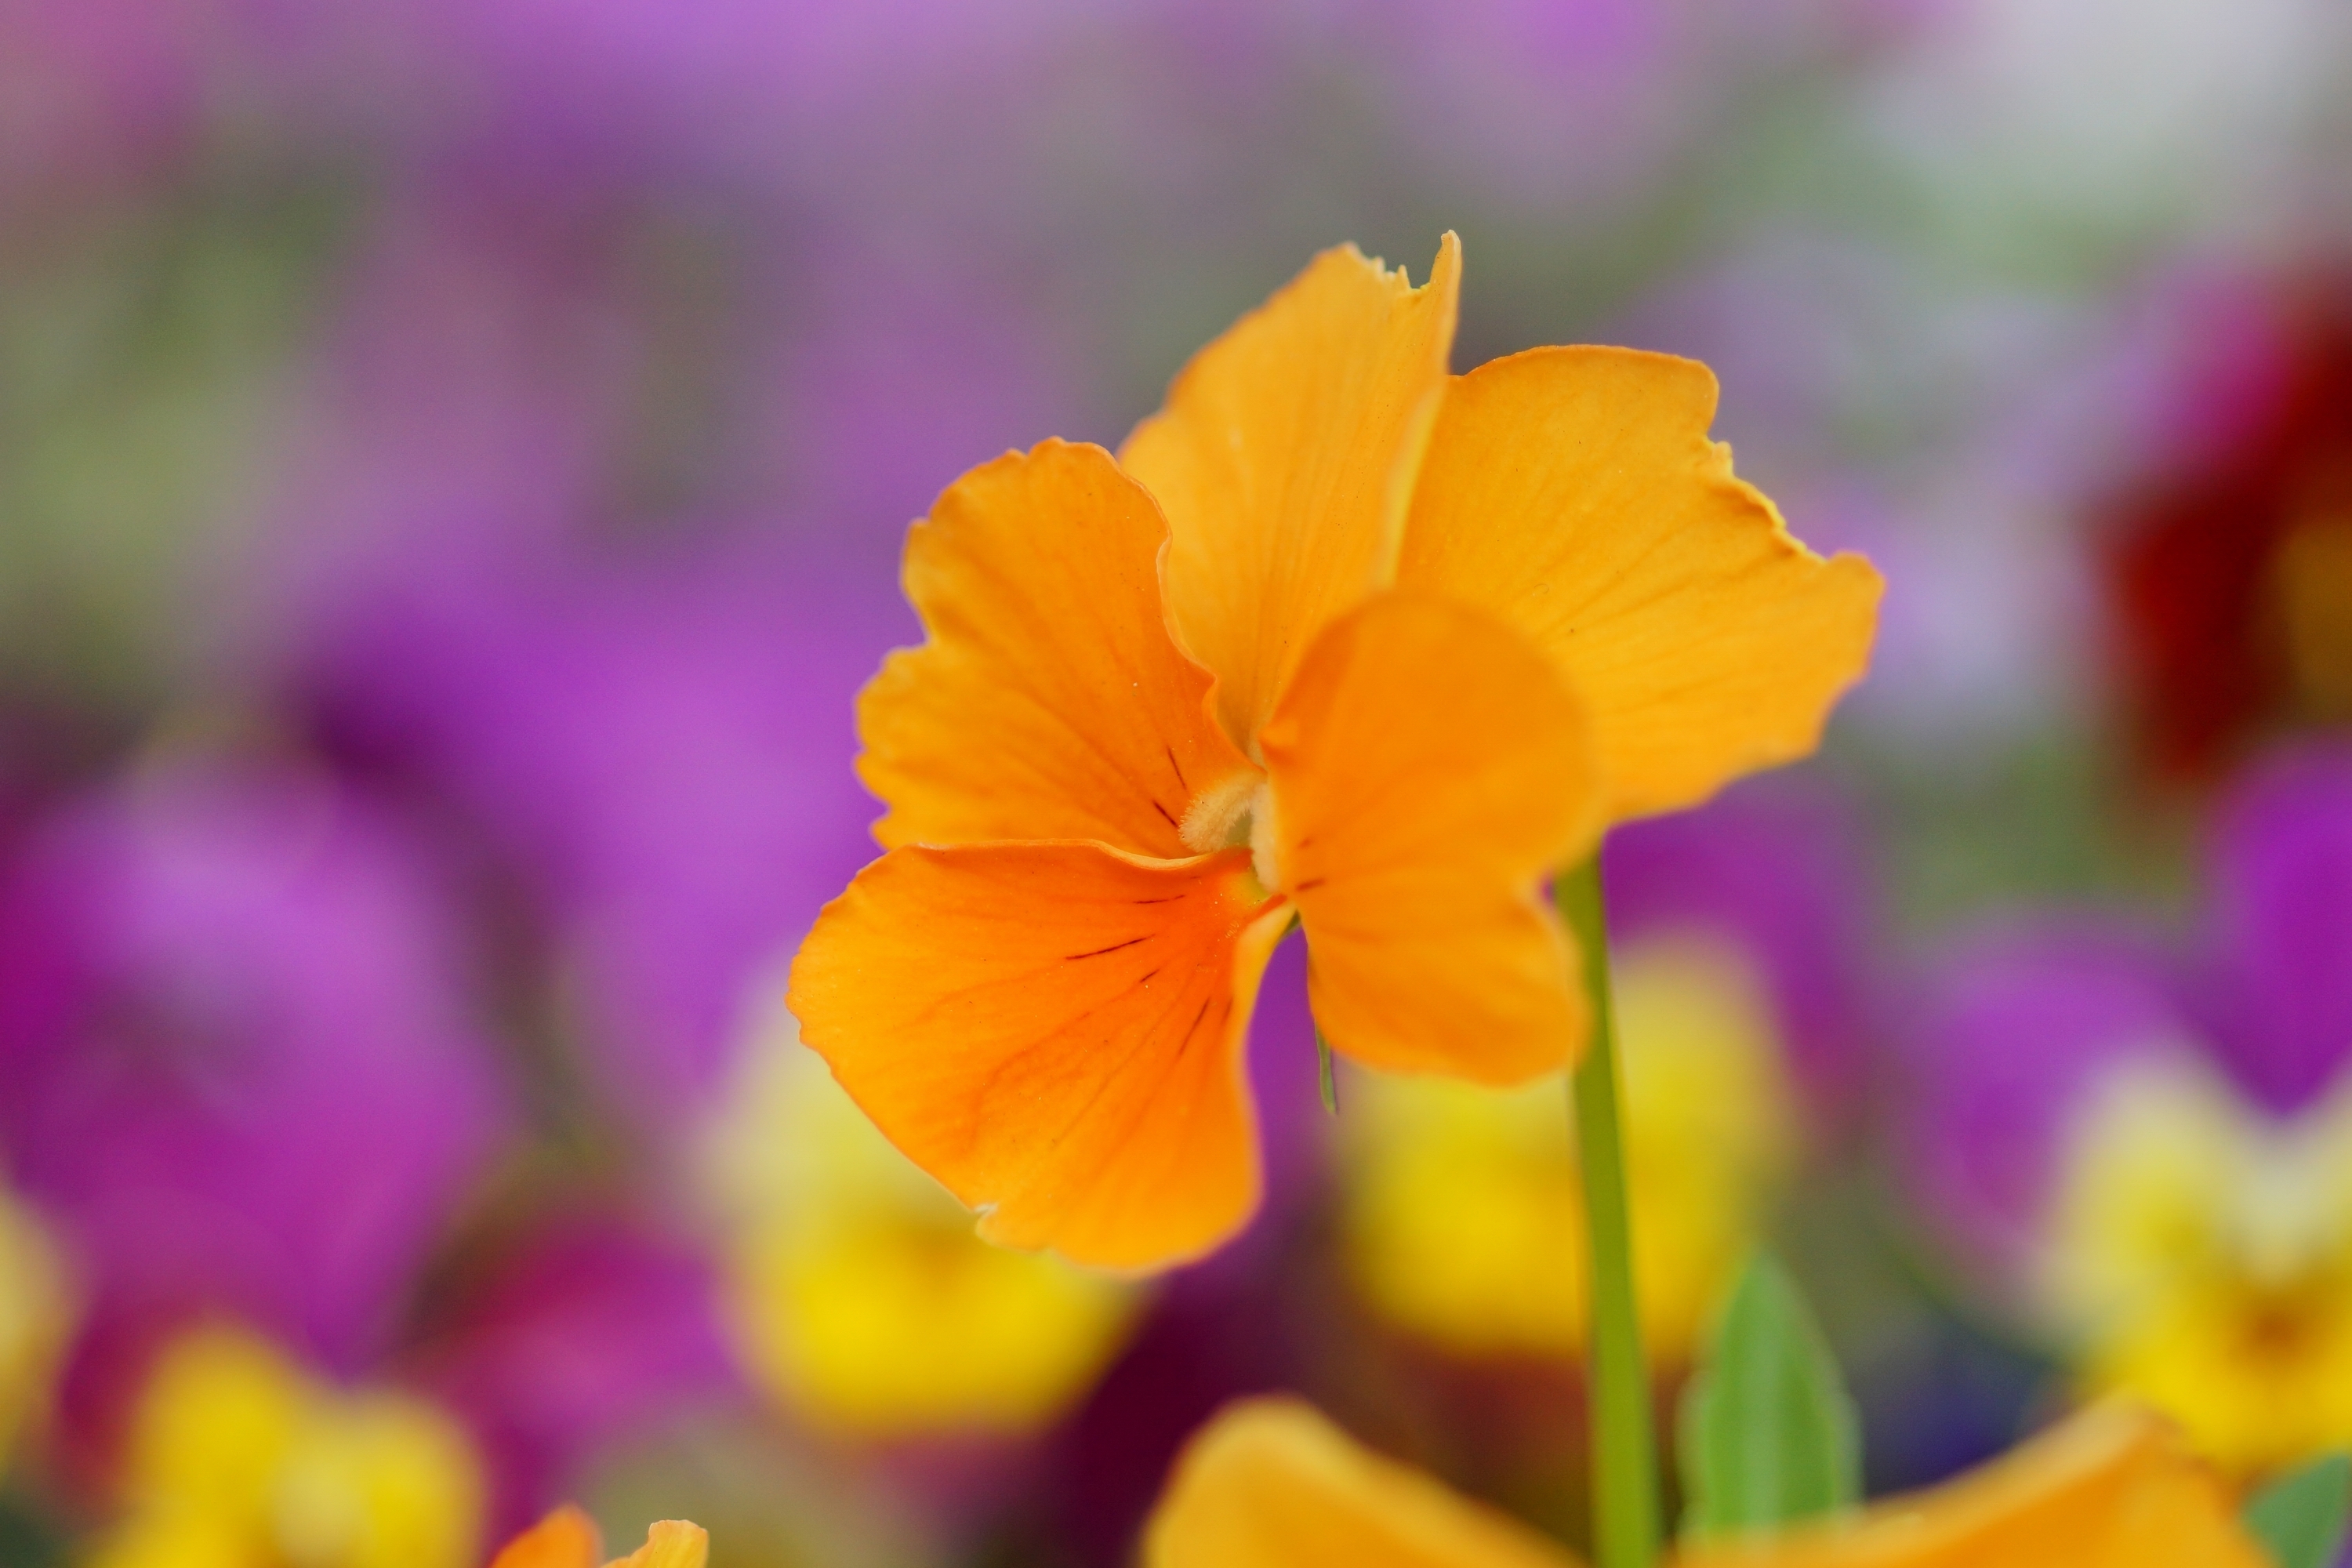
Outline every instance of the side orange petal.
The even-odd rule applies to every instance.
[[[1308,653],[1262,738],[1272,789],[1280,889],[1297,901],[1308,942],[1310,1005],[1331,1047],[1370,1066],[1511,1085],[1566,1066],[1580,1049],[1586,1022],[1567,933],[1540,890],[1549,869],[1588,853],[1598,840],[1600,794],[1583,715],[1548,659],[1496,619],[1465,605],[1391,590],[1336,621]]]
[[[1193,801],[1245,793],[1255,774],[1207,713],[1208,673],[1179,651],[1166,626],[1158,574],[1168,529],[1150,496],[1100,447],[1050,440],[1025,454],[1013,452],[964,474],[908,531],[904,585],[929,634],[923,646],[893,653],[859,699],[860,777],[890,808],[874,830],[884,846],[1085,837],[1161,858],[1188,855],[1181,827]]]
[[[1836,698],[1864,673],[1874,638],[1882,579],[1860,556],[1820,558],[1793,538],[1769,500],[1733,475],[1730,450],[1707,438],[1718,395],[1713,373],[1696,362],[1620,348],[1542,348],[1486,363],[1451,384],[1413,495],[1396,581],[1477,603],[1503,617],[1558,659],[1591,711],[1613,819],[1691,805],[1739,774],[1811,753]]]
[[[1188,1444],[1149,1523],[1143,1549],[1143,1568],[1296,1568],[1307,1564],[1346,1564],[1349,1568],[1573,1568],[1570,1554],[1502,1515],[1456,1495],[1429,1477],[1362,1448],[1310,1407],[1293,1399],[1267,1398],[1237,1403],[1221,1413]]]
[[[2268,1557],[2240,1524],[2228,1490],[2167,1424],[2145,1412],[2117,1407],[2087,1412],[1960,1479],[1921,1494],[1875,1505],[1853,1522],[1812,1527],[1754,1542],[1696,1548],[1677,1556],[1677,1568],[2267,1568]]]
[[[709,1553],[709,1533],[698,1524],[682,1521],[659,1521],[650,1525],[646,1542],[633,1552],[610,1563],[607,1568],[706,1568]]]
[[[1247,1021],[1265,960],[1290,919],[1287,907],[1267,903],[1238,849],[1184,861],[1144,861],[1086,843],[897,848],[867,867],[822,915],[793,963],[789,1001],[805,1038],[891,1142],[969,1205],[986,1211],[980,1233],[1009,1247],[1050,1248],[1076,1262],[1130,1270],[1163,1267],[1201,1256],[1237,1231],[1256,1205],[1259,1181],[1255,1118],[1242,1064]]]
[[[564,1503],[535,1524],[511,1540],[494,1556],[490,1568],[594,1568],[601,1557],[601,1535],[594,1521],[575,1505]]]
[[[1164,409],[1138,426],[1119,451],[1122,464],[1153,491],[1173,531],[1165,577],[1171,621],[1183,646],[1218,676],[1217,708],[1228,732],[1244,748],[1271,712],[1290,671],[1322,626],[1386,581],[1393,566],[1410,479],[1444,384],[1459,297],[1460,244],[1448,233],[1423,288],[1347,246],[1319,254],[1297,278],[1198,353],[1172,383]]]

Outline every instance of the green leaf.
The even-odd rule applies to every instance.
[[[2249,1530],[2265,1545],[2280,1568],[2331,1568],[2345,1542],[2348,1523],[2352,1523],[2352,1457],[2341,1451],[2326,1455],[2271,1484],[2249,1501],[2243,1514]]]
[[[1834,1359],[1811,1311],[1785,1270],[1769,1256],[1759,1255],[1748,1265],[1726,1310],[1708,1354],[1686,1392],[1680,1415],[1678,1446],[1686,1505],[1683,1530],[1702,1536],[1769,1529],[1852,1506],[1861,1495],[1859,1423]]]
[[[1318,1070],[1318,1087],[1323,1105],[1328,1113],[1335,1116],[1339,1113],[1333,1058],[1329,1048],[1318,1027],[1314,1032]]]

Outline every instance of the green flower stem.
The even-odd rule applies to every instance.
[[[1579,949],[1592,1023],[1586,1052],[1573,1076],[1572,1102],[1589,1241],[1589,1396],[1592,1476],[1593,1548],[1596,1568],[1652,1568],[1659,1556],[1661,1530],[1656,1451],[1652,1423],[1652,1399],[1636,1314],[1605,905],[1597,856],[1557,879],[1556,900]]]

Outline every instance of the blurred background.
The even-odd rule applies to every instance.
[[[0,0],[0,1561],[15,1568],[465,1568],[555,1499],[581,1497],[623,1543],[658,1516],[709,1524],[720,1564],[1119,1564],[1177,1443],[1228,1396],[1296,1388],[1370,1440],[1574,1539],[1582,1531],[1576,1191],[1556,1085],[1506,1097],[1343,1078],[1322,1110],[1295,943],[1268,981],[1253,1059],[1273,1147],[1270,1202],[1234,1249],[1149,1284],[996,1252],[814,1071],[780,1003],[783,965],[817,910],[870,855],[850,700],[912,623],[894,582],[901,531],[965,467],[1050,435],[1117,443],[1192,351],[1335,242],[1424,271],[1448,227],[1467,257],[1456,369],[1540,342],[1612,342],[1704,357],[1724,383],[1717,431],[1811,544],[1867,552],[1890,582],[1876,663],[1815,762],[1611,841],[1643,1282],[1665,1409],[1739,1259],[1769,1237],[1816,1300],[1864,1411],[1873,1489],[1924,1484],[2104,1389],[2153,1398],[2248,1482],[2352,1434],[2352,18],[2328,0],[1463,1],[937,0]]]

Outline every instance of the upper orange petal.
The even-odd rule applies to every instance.
[[[1613,818],[1691,805],[1738,774],[1810,753],[1836,698],[1865,670],[1882,580],[1859,556],[1821,559],[1790,536],[1769,500],[1733,475],[1729,448],[1707,439],[1717,397],[1714,375],[1698,363],[1618,348],[1538,348],[1484,365],[1451,384],[1413,497],[1396,580],[1476,602],[1503,616],[1558,658],[1591,710]]]
[[[987,1210],[981,1234],[1011,1247],[1048,1247],[1077,1262],[1123,1268],[1156,1268],[1198,1257],[1234,1233],[1255,1207],[1259,1184],[1255,1120],[1242,1064],[1247,1020],[1266,957],[1290,918],[1286,906],[1266,904],[1241,850],[1176,862],[1147,862],[1087,843],[896,848],[866,868],[820,918],[793,963],[789,1001],[805,1038],[892,1142],[968,1205]]]
[[[1483,611],[1425,595],[1391,590],[1335,621],[1308,653],[1261,739],[1272,784],[1281,889],[1297,901],[1308,941],[1310,1003],[1331,1047],[1368,1065],[1507,1085],[1566,1066],[1580,1047],[1586,1020],[1566,933],[1540,890],[1549,868],[1589,851],[1598,838],[1600,797],[1586,724],[1549,660]]]
[[[1392,569],[1408,486],[1445,378],[1458,300],[1459,243],[1448,233],[1423,288],[1346,246],[1319,254],[1297,278],[1198,353],[1173,382],[1163,410],[1137,426],[1119,458],[1156,496],[1173,531],[1165,579],[1171,623],[1185,647],[1218,677],[1217,709],[1228,732],[1244,748],[1271,712],[1289,673],[1321,626],[1385,581]]]
[[[489,1568],[594,1568],[601,1555],[601,1536],[594,1521],[575,1505],[564,1503],[537,1523],[510,1540],[495,1556]]]
[[[1087,837],[1156,858],[1187,855],[1180,827],[1192,801],[1254,773],[1207,713],[1208,673],[1180,652],[1166,628],[1158,574],[1168,529],[1150,496],[1099,447],[1050,440],[1025,454],[1011,453],[964,474],[908,534],[905,587],[929,634],[923,646],[894,653],[859,699],[860,776],[890,808],[874,830],[884,846]]]
[[[709,1553],[709,1534],[699,1526],[685,1521],[659,1521],[650,1525],[646,1542],[631,1554],[614,1561],[608,1568],[705,1568]]]
[[[1269,1398],[1241,1402],[1226,1408],[1188,1444],[1147,1527],[1142,1558],[1145,1568],[1297,1568],[1309,1564],[1346,1564],[1349,1568],[1572,1568],[1572,1556],[1506,1517],[1460,1497],[1424,1474],[1366,1451],[1309,1407],[1293,1399]]]
[[[2241,1525],[2227,1490],[2211,1470],[2193,1458],[2173,1428],[2146,1412],[2118,1407],[2088,1412],[1953,1483],[1874,1506],[1855,1521],[1814,1526],[1750,1544],[1704,1546],[1680,1554],[1677,1568],[2268,1568],[2268,1557]]]

